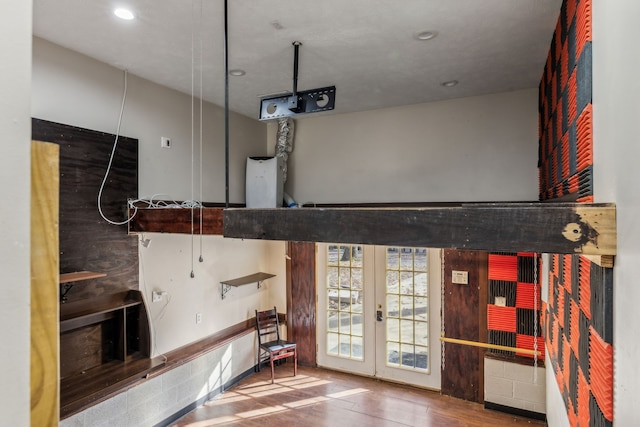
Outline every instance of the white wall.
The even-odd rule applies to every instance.
[[[6,350],[0,353],[0,381],[4,386],[0,388],[0,405],[4,425],[29,426],[30,396],[29,392],[30,352],[30,150],[31,130],[30,115],[31,31],[32,1],[0,2],[0,51],[3,57],[0,63],[0,74],[3,80],[0,99],[0,175],[3,183],[1,195],[3,201],[0,205],[0,227],[2,234],[0,245],[0,257],[3,277],[0,293],[0,337]]]
[[[615,202],[617,207],[617,225],[618,247],[614,270],[614,423],[619,426],[638,425],[638,397],[640,393],[640,371],[637,366],[640,355],[640,343],[636,326],[640,321],[638,276],[640,272],[638,261],[640,254],[640,193],[638,189],[640,174],[638,163],[640,152],[637,123],[640,116],[640,82],[636,76],[640,65],[640,56],[628,53],[636,38],[636,19],[640,14],[640,3],[636,0],[621,0],[615,1],[593,0],[593,50],[594,56],[593,81],[594,135],[594,188],[596,202]]]
[[[147,248],[139,246],[141,279],[140,288],[145,294],[156,336],[154,354],[163,353],[204,337],[231,325],[239,323],[255,315],[254,310],[278,306],[279,311],[286,312],[284,242],[278,242],[226,239],[219,236],[202,236],[202,253],[200,251],[200,237],[194,237],[192,254],[192,240],[190,235],[146,233],[144,237],[152,240]],[[259,289],[255,283],[231,289],[222,300],[220,281],[248,275],[259,271],[276,274],[276,277],[266,280]],[[151,303],[153,290],[168,292],[161,302]],[[202,323],[196,325],[196,313],[202,313]],[[198,261],[200,252],[203,257],[203,264]],[[189,277],[193,267],[195,278]]]
[[[154,329],[155,354],[171,350],[251,317],[255,309],[277,305],[285,312],[285,273],[284,242],[273,242],[232,240],[211,236],[169,235],[147,233],[144,237],[152,240],[148,248],[140,247],[140,286],[146,297]],[[129,74],[127,96],[120,134],[139,139],[139,196],[159,195],[176,200],[199,199],[199,142],[195,144],[195,188],[192,193],[191,105],[189,96]],[[39,118],[111,133],[116,133],[124,82],[124,72],[36,37],[33,42],[33,71],[32,116]],[[248,155],[265,155],[266,149],[266,124],[233,113],[230,118],[230,199],[231,203],[244,202],[245,161]],[[209,202],[224,202],[224,110],[211,104],[204,104],[203,200]],[[225,301],[220,298],[220,281],[259,272],[264,271],[277,274],[259,290],[254,284],[231,290]],[[161,303],[151,303],[152,290],[166,291],[168,295]],[[160,136],[172,137],[173,149],[160,148]],[[196,325],[196,313],[202,313],[202,323]],[[198,262],[201,244],[204,263]],[[195,278],[189,277],[193,268]]]
[[[553,367],[549,364],[548,369],[545,369],[546,377],[546,409],[547,425],[550,427],[571,427],[567,413],[567,409],[564,403],[564,399],[557,384],[557,381]],[[546,353],[546,360],[549,361],[550,357],[548,351]]]
[[[546,376],[544,367],[535,367],[484,356],[484,402],[496,404],[542,414],[546,414]]]
[[[299,203],[395,202],[446,201],[509,201],[538,200],[537,171],[538,142],[537,105],[537,90],[531,89],[447,101],[332,116],[306,116],[296,119],[294,150],[289,159],[289,177],[284,189]],[[269,124],[269,151],[275,146],[276,124]]]
[[[121,129],[121,135],[139,139],[139,196],[150,196],[160,193],[177,200],[199,199],[199,116],[197,99],[195,115],[194,167],[192,169],[191,97],[129,74],[127,96]],[[110,66],[38,38],[33,39],[33,82],[32,113],[34,117],[110,133],[116,133],[124,85],[124,72]],[[205,102],[203,110],[203,200],[209,202],[225,202],[224,129],[224,109]],[[230,203],[244,203],[245,162],[247,156],[266,154],[266,124],[237,114],[230,115]],[[160,148],[161,136],[171,137],[173,149]],[[193,192],[191,185],[192,170],[195,180]]]

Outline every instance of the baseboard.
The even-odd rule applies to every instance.
[[[513,415],[519,416],[542,421],[546,421],[546,414],[507,406],[485,401],[484,404],[484,408],[487,409],[507,413]]]
[[[254,374],[255,370],[255,367],[251,367],[237,376],[231,379],[217,389],[210,392],[207,395],[188,405],[179,411],[161,421],[153,426],[155,427],[166,427],[183,417],[190,412],[201,406],[208,401],[232,387],[242,380]]]

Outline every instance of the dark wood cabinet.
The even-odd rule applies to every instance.
[[[136,290],[126,290],[84,300],[77,300],[60,305],[60,341],[61,417],[68,416],[120,389],[127,384],[142,377],[161,362],[150,359],[150,327],[144,302],[141,292]]]

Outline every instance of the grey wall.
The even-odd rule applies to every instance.
[[[0,178],[3,183],[0,192],[3,201],[0,205],[0,227],[2,234],[0,245],[0,257],[3,275],[0,287],[0,338],[4,344],[0,357],[0,407],[2,411],[2,423],[7,425],[24,426],[29,425],[30,395],[29,371],[30,339],[30,140],[31,120],[30,116],[31,68],[31,32],[32,0],[0,2],[0,51],[3,57],[0,63],[0,73],[2,77],[0,105]]]
[[[297,202],[336,203],[359,202],[488,201],[538,200],[537,172],[537,90],[526,90],[340,115],[318,116],[309,115],[296,120],[294,150],[289,159],[289,178],[284,188]],[[276,125],[270,124],[269,150],[275,146]]]
[[[635,0],[621,0],[613,2],[604,0],[593,0],[593,72],[594,160],[594,190],[596,202],[615,202],[617,207],[618,252],[615,258],[614,276],[614,424],[620,426],[637,425],[640,418],[638,411],[638,397],[640,393],[640,371],[637,364],[640,359],[640,344],[636,325],[640,322],[640,311],[638,305],[640,298],[640,288],[638,284],[640,249],[640,193],[637,186],[640,182],[638,130],[640,83],[637,78],[640,56],[628,53],[636,38],[636,19],[640,14],[640,3]]]

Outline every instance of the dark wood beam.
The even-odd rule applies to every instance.
[[[224,209],[223,214],[223,235],[229,238],[392,245],[516,252],[521,251],[594,255],[616,255],[616,212],[614,204],[536,203],[515,203],[475,204],[471,203],[457,206],[409,208],[288,208],[266,209]]]
[[[222,235],[222,208],[217,208],[207,207],[202,209],[198,208],[138,208],[133,220],[129,224],[129,233],[156,232],[163,233],[196,234],[200,234],[200,214],[202,211],[202,234],[213,235]],[[130,216],[134,210],[130,209]]]

